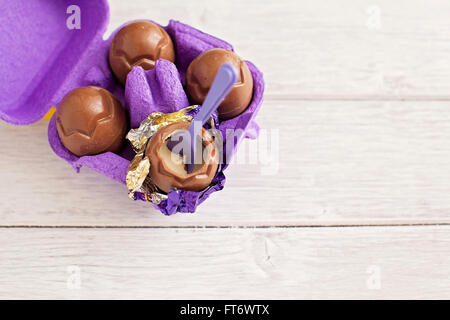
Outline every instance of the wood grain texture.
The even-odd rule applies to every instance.
[[[326,1],[322,0],[255,0],[129,1],[109,0],[111,21],[106,36],[126,21],[143,18],[166,24],[169,19],[176,19],[229,41],[243,58],[253,61],[264,73],[267,85],[264,104],[257,119],[262,128],[279,134],[277,175],[270,175],[260,158],[253,164],[235,164],[227,170],[226,189],[215,194],[199,208],[197,213],[165,217],[145,203],[129,201],[123,187],[86,168],[78,175],[51,151],[47,141],[47,121],[22,128],[0,123],[0,264],[0,298],[215,298],[244,299],[273,298],[449,298],[450,188],[450,113],[448,107],[450,99],[450,21],[448,17],[450,2],[445,0],[359,0]],[[265,148],[263,135],[258,141],[242,145],[239,157],[254,157],[257,143]],[[67,285],[71,266],[81,272],[81,289],[70,289]]]
[[[9,244],[0,248],[0,298],[110,298],[207,299],[222,298],[227,299],[366,298],[449,298],[450,227],[361,227],[354,228],[226,229],[0,229],[0,242]],[[78,273],[69,274],[75,267]]]
[[[78,176],[67,164],[52,153],[45,138],[46,121],[26,128],[0,124],[0,142],[4,151],[0,161],[0,191],[3,201],[0,210],[0,225],[97,226],[212,225],[305,225],[450,223],[450,201],[448,194],[450,175],[450,113],[446,102],[415,102],[286,101],[284,102],[266,102],[258,119],[263,128],[270,134],[278,130],[279,140],[278,153],[274,147],[273,175],[261,158],[265,149],[263,133],[260,140],[243,145],[236,163],[226,172],[228,179],[225,190],[215,194],[199,208],[196,214],[181,214],[166,218],[146,203],[128,200],[125,188],[85,168]],[[259,156],[255,164],[248,164],[250,157]],[[288,119],[277,116],[284,112],[289,115]],[[252,152],[259,147],[261,152]]]
[[[108,33],[131,19],[151,19],[165,25],[171,19],[176,19],[224,39],[233,44],[241,56],[254,62],[264,72],[267,83],[266,98],[271,99],[289,96],[311,99],[335,98],[379,98],[386,97],[395,99],[412,98],[450,98],[450,65],[447,60],[450,53],[450,21],[447,14],[450,10],[450,2],[443,0],[401,0],[397,1],[383,0],[345,0],[337,1],[315,0],[284,0],[276,2],[267,0],[230,1],[206,0],[180,1],[176,0],[150,2],[142,1],[110,1],[111,21]]]

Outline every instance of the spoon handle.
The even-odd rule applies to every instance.
[[[188,130],[191,141],[190,164],[187,165],[188,173],[192,172],[194,166],[197,140],[196,138],[203,126],[222,102],[232,88],[238,77],[236,70],[231,64],[225,63],[220,67],[218,72],[208,93],[200,110],[193,120]]]

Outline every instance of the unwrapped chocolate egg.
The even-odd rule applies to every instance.
[[[192,172],[188,173],[182,156],[169,150],[167,143],[172,135],[179,130],[187,130],[191,122],[175,122],[160,129],[154,134],[148,143],[145,154],[150,159],[150,177],[154,184],[161,190],[167,193],[174,188],[190,191],[201,191],[210,185],[218,169],[219,157],[219,151],[214,139],[206,129],[202,128],[201,134],[198,135],[197,151],[201,155],[199,163],[196,163]]]
[[[213,49],[203,53],[193,60],[187,69],[186,78],[186,88],[190,99],[193,104],[202,104],[210,88],[221,65],[225,63],[229,63],[235,67],[238,73],[238,79],[229,93],[218,108],[219,117],[222,119],[230,119],[242,113],[248,106],[252,98],[253,92],[253,79],[250,71],[246,63],[238,55],[231,51],[223,49]]]
[[[109,53],[109,61],[111,69],[118,80],[125,85],[127,74],[131,71],[134,66],[140,66],[146,70],[154,69],[157,59],[164,59],[174,62],[175,58],[175,53],[173,43],[170,37],[163,28],[149,21],[136,21],[125,26],[117,32],[112,41]]]
[[[119,152],[123,144],[128,127],[127,116],[119,100],[112,94],[108,91],[99,87],[91,86],[76,89],[68,93],[63,99],[59,105],[55,114],[57,129],[60,139],[63,144],[69,151],[78,156],[93,155],[105,152]]]

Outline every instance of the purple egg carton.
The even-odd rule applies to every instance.
[[[109,47],[115,32],[106,40],[102,40],[109,18],[109,9],[106,1],[79,0],[75,1],[56,1],[34,0],[19,2],[1,0],[3,11],[0,20],[4,28],[0,36],[0,67],[3,73],[4,84],[0,89],[0,118],[12,124],[24,125],[33,123],[41,119],[52,106],[57,105],[67,92],[79,87],[93,85],[102,87],[113,93],[122,103],[129,115],[131,128],[136,128],[147,115],[156,111],[167,113],[177,111],[190,105],[184,90],[185,72],[191,61],[204,51],[214,48],[234,50],[230,44],[180,22],[171,20],[168,26],[164,27],[173,40],[176,51],[175,64],[160,59],[153,70],[145,71],[139,67],[134,68],[128,76],[125,88],[113,77],[108,64]],[[197,206],[208,198],[210,194],[223,188],[225,181],[224,171],[243,137],[256,138],[260,129],[254,121],[263,99],[264,83],[262,74],[251,62],[246,61],[254,79],[254,91],[252,100],[248,108],[239,116],[219,123],[218,128],[227,142],[227,129],[238,129],[238,135],[232,137],[234,145],[231,154],[225,156],[226,161],[220,168],[210,187],[201,192],[177,190],[169,192],[168,199],[155,206],[164,214],[169,215],[178,212],[194,212]],[[128,166],[135,153],[128,144],[120,154],[108,153],[92,156],[78,157],[69,152],[62,144],[58,136],[54,117],[49,121],[48,136],[51,147],[57,155],[68,162],[77,172],[83,166],[90,168],[124,185]],[[69,29],[66,25],[66,21],[69,16],[67,7],[77,5],[81,11],[81,29]]]

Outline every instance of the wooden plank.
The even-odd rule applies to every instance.
[[[279,171],[272,176],[267,164],[242,164],[237,163],[226,171],[228,179],[224,190],[215,194],[201,206],[196,214],[181,214],[170,217],[163,216],[148,204],[129,200],[123,187],[85,168],[78,176],[67,164],[52,153],[46,139],[46,121],[22,128],[0,123],[0,143],[3,149],[0,166],[0,225],[67,226],[195,226],[312,225],[417,224],[450,223],[450,200],[448,193],[450,182],[450,113],[446,102],[296,101],[266,102],[258,119],[260,124],[270,134],[279,130],[279,152],[272,164]],[[243,145],[239,153],[240,158],[258,154],[250,150],[250,145]],[[261,136],[261,150],[266,150]]]
[[[0,298],[144,298],[173,299],[177,298],[204,299],[350,298],[409,298],[413,299],[432,298],[449,298],[450,227],[361,227],[354,228],[184,229],[0,229],[0,242],[7,245],[0,246]]]
[[[241,56],[254,62],[264,72],[267,83],[266,98],[270,99],[288,96],[307,99],[340,98],[359,98],[426,99],[431,98],[450,99],[450,65],[447,60],[450,53],[450,21],[447,14],[450,10],[450,2],[446,0],[432,0],[425,2],[421,0],[403,0],[399,1],[381,0],[342,1],[308,0],[304,1],[290,0],[279,1],[259,0],[240,1],[198,0],[186,1],[170,0],[149,2],[145,0],[131,1],[110,0],[111,22],[107,34],[127,21],[135,19],[151,19],[165,25],[171,18],[184,22],[228,41],[233,44]]]

